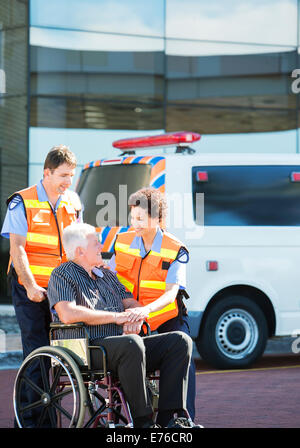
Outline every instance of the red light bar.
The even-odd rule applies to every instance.
[[[201,135],[196,133],[190,132],[177,132],[175,133],[169,133],[153,136],[149,136],[133,138],[122,139],[113,142],[113,147],[124,150],[159,146],[167,146],[171,145],[176,146],[185,145],[193,143],[201,139]]]
[[[196,175],[197,181],[202,182],[207,182],[208,180],[208,173],[205,171],[197,171]]]
[[[291,181],[294,182],[300,182],[300,172],[292,172],[291,175]]]

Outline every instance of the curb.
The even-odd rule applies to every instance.
[[[0,353],[0,370],[5,370],[18,369],[20,366],[23,360],[23,355],[22,351],[9,351],[11,352]]]
[[[4,347],[8,346],[10,348],[4,351],[0,351],[0,370],[18,369],[23,361],[23,353],[21,349],[21,337],[20,333],[12,333],[11,330],[7,332],[5,327],[4,330],[2,328],[2,332],[4,332],[6,340],[2,345],[4,344]],[[7,317],[10,318],[15,317],[15,311],[13,305],[5,304],[0,306],[0,316],[3,318]],[[11,318],[7,320],[11,322]]]
[[[9,304],[5,305],[0,305],[0,315],[3,316],[15,316],[15,311],[13,305],[8,305]]]

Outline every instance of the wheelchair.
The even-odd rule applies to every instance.
[[[31,418],[33,414],[37,417],[37,427],[70,428],[102,428],[133,427],[133,423],[129,405],[124,394],[120,383],[108,369],[106,352],[103,346],[90,346],[88,330],[84,323],[68,324],[50,323],[50,345],[38,348],[28,355],[23,362],[16,376],[13,395],[13,403],[16,422],[20,428],[30,427]],[[159,392],[159,376],[157,372],[146,378],[147,391],[151,400],[154,416],[157,411]],[[102,370],[93,369],[91,363],[91,354],[92,350],[97,350],[102,358]],[[65,335],[75,329],[82,329],[84,337],[74,339]],[[37,382],[33,378],[38,370],[41,381]],[[30,403],[24,403],[25,392],[30,398]]]

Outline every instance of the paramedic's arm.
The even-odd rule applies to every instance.
[[[128,322],[135,322],[142,319],[142,320],[148,317],[150,313],[161,310],[166,306],[174,301],[177,295],[179,288],[179,284],[170,284],[169,282],[166,286],[165,292],[158,299],[151,303],[145,306],[137,308],[128,308],[125,310],[128,315]]]
[[[16,234],[10,233],[10,253],[12,260],[13,264],[17,274],[25,288],[29,299],[34,302],[42,302],[46,297],[46,291],[43,287],[38,286],[29,267],[28,259],[25,251],[26,237]]]
[[[124,286],[125,285],[119,284],[121,289],[121,293],[123,297],[122,300],[123,305],[125,310],[131,308],[142,307],[142,306],[138,301],[133,298],[132,293]],[[141,330],[143,319],[132,322],[128,321],[124,323],[123,328],[123,334],[139,334]],[[129,317],[128,313],[126,313],[127,318]]]

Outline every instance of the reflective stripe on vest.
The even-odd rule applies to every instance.
[[[161,248],[160,252],[151,251],[150,254],[156,256],[167,258],[168,258],[171,260],[175,260],[177,256],[178,251],[173,250],[164,248]]]
[[[130,282],[124,277],[117,273],[117,277],[120,282],[121,283],[132,293],[134,289],[134,284]]]
[[[153,312],[149,314],[149,319],[153,318],[162,314],[168,311],[175,310],[176,310],[176,305],[175,301],[169,304],[165,307],[162,309],[158,311]]]
[[[45,244],[55,246],[53,247],[57,247],[59,242],[59,238],[57,236],[45,235],[36,233],[28,232],[26,238],[27,241],[29,242]]]
[[[116,242],[115,246],[115,250],[121,252],[137,256],[140,256],[140,249],[138,249],[130,248],[130,244],[125,244],[117,242]]]
[[[139,249],[129,247],[136,235],[135,232],[130,231],[119,234],[115,243],[116,263],[116,270],[118,279],[129,291],[133,293],[134,298],[138,300],[144,306],[153,302],[163,294],[166,288],[166,280],[168,269],[162,269],[162,262],[164,261],[170,264],[176,259],[179,250],[183,245],[177,240],[170,235],[164,233],[160,252],[150,251],[145,258],[141,258]],[[147,320],[150,326],[152,331],[168,320],[178,315],[178,307],[176,300],[159,311],[151,312]]]
[[[48,276],[50,277],[51,274],[54,268],[55,267],[50,267],[40,266],[30,265],[30,269],[33,274],[35,275]]]
[[[51,208],[48,202],[41,202],[38,200],[36,200],[24,199],[24,202],[25,208],[31,208],[46,209],[51,210]]]
[[[160,281],[145,280],[141,280],[140,283],[140,287],[143,288],[148,288],[164,290],[166,287],[166,282]]]

